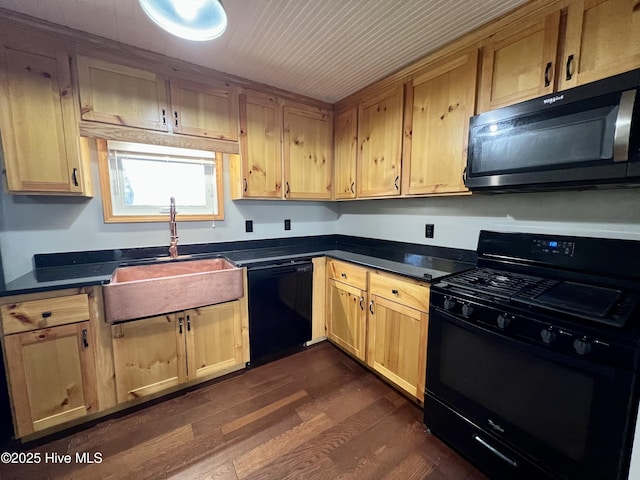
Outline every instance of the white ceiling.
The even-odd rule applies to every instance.
[[[213,41],[202,43],[178,39],[161,30],[146,17],[137,0],[0,0],[0,7],[15,11],[176,58],[333,103],[382,78],[458,37],[523,4],[527,0],[223,0],[229,24],[223,36]]]

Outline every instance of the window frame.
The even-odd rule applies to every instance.
[[[104,221],[106,223],[133,223],[156,222],[169,222],[169,213],[148,214],[142,215],[124,215],[114,213],[112,202],[111,179],[111,175],[109,163],[109,154],[107,140],[101,139],[96,139],[100,183]],[[221,152],[213,152],[215,155],[215,176],[214,183],[216,191],[216,198],[218,209],[218,213],[206,214],[193,214],[185,213],[181,214],[178,210],[177,221],[207,221],[224,220],[224,197],[222,176],[223,178],[222,168],[223,156]]]

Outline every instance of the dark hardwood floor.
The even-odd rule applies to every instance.
[[[93,426],[36,446],[25,445],[21,451],[40,453],[41,463],[37,465],[0,464],[0,476],[3,480],[35,478],[142,479],[178,478],[193,479],[378,479],[485,480],[484,476],[436,438],[426,433],[421,418],[421,409],[328,342],[324,342],[295,355],[249,370],[244,373],[115,418],[108,418]],[[90,458],[101,453],[102,463],[89,464],[76,462],[76,453],[87,453]],[[71,464],[45,462],[45,455],[54,455],[71,455]]]

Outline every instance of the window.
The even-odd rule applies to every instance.
[[[116,141],[98,140],[98,148],[104,217],[106,222],[158,222],[168,220],[170,197],[175,197],[177,210],[177,220],[223,220],[221,155],[213,152]]]

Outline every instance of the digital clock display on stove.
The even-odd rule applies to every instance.
[[[566,256],[570,257],[573,256],[576,242],[555,240],[539,239],[533,239],[532,244],[532,252],[545,254]]]

